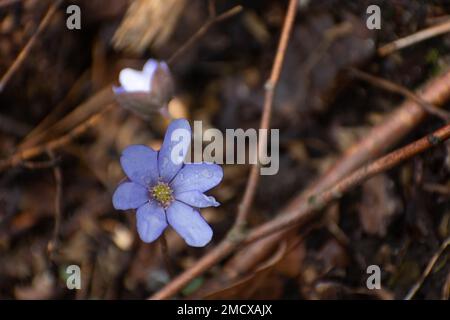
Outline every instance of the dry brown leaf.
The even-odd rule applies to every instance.
[[[163,45],[171,35],[182,12],[186,4],[186,0],[135,0],[130,6],[122,23],[114,35],[113,42],[115,48],[121,50],[127,50],[134,53],[140,53],[150,46],[159,47]]]

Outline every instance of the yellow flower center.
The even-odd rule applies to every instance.
[[[173,192],[169,185],[168,184],[163,182],[159,182],[158,184],[154,186],[151,190],[151,193],[154,199],[155,199],[164,207],[166,207],[172,202],[173,198],[172,194]]]

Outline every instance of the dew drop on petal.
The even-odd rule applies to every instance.
[[[144,180],[145,185],[147,185],[147,186],[151,184],[152,183],[152,179],[149,177],[145,177]]]
[[[203,177],[208,178],[212,178],[213,174],[210,170],[204,169],[201,173]]]

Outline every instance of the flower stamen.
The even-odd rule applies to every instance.
[[[153,198],[159,202],[164,208],[167,208],[173,200],[173,192],[169,185],[168,184],[163,182],[160,182],[154,186],[151,190],[151,194]]]

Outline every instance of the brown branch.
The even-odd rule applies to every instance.
[[[10,79],[22,64],[30,52],[36,41],[39,36],[47,26],[51,20],[51,19],[55,13],[62,1],[63,0],[57,0],[51,5],[43,19],[40,23],[36,31],[22,50],[16,58],[12,65],[10,67],[1,79],[0,82],[0,92],[2,92],[4,88],[7,84]]]
[[[75,82],[70,89],[63,100],[56,105],[51,111],[50,113],[45,116],[43,120],[38,123],[31,131],[29,130],[16,149],[22,149],[36,145],[38,143],[42,142],[42,140],[45,136],[44,131],[51,130],[51,126],[54,125],[58,118],[62,113],[69,106],[69,102],[73,101],[81,95],[81,91],[85,89],[90,82],[89,77],[89,72],[85,71]],[[109,86],[108,91],[109,101],[111,102],[113,101],[112,96],[113,94]],[[73,109],[76,110],[85,105],[87,105],[84,103]],[[73,111],[65,117],[72,117]],[[95,96],[99,96],[98,92]],[[102,103],[95,102],[101,105]],[[102,90],[106,92],[105,88]],[[104,104],[107,104],[106,100]]]
[[[367,73],[354,68],[348,68],[352,75],[359,79],[363,80],[383,89],[388,91],[402,95],[406,98],[408,98],[412,100],[422,107],[427,112],[432,115],[436,116],[447,122],[450,121],[450,113],[437,107],[421,98],[417,95],[405,87],[388,80],[378,77],[371,75]]]
[[[90,117],[103,111],[103,110],[107,105],[115,103],[114,93],[112,91],[111,86],[107,86],[102,89],[76,107],[69,113],[57,122],[49,126],[46,130],[42,130],[33,136],[30,140],[18,147],[19,151],[44,143],[53,137],[59,136],[72,129]]]
[[[166,60],[169,65],[173,63],[176,59],[187,51],[194,44],[201,38],[205,35],[210,28],[217,23],[227,19],[237,14],[242,11],[243,7],[239,5],[234,7],[227,11],[217,16],[215,9],[214,1],[209,1],[208,7],[209,12],[209,16],[206,22],[198,29],[194,35],[193,35]]]
[[[15,154],[11,157],[7,159],[0,160],[0,172],[10,167],[16,166],[25,161],[40,155],[45,152],[52,151],[62,147],[77,138],[90,128],[96,124],[101,120],[102,115],[111,109],[115,104],[111,104],[104,108],[103,108],[101,112],[93,115],[85,121],[77,126],[66,134],[56,139],[41,145],[40,145],[26,149]]]
[[[270,76],[265,85],[265,97],[260,125],[260,129],[269,129],[272,107],[276,88],[281,72],[290,36],[294,23],[297,10],[297,1],[291,0],[288,7],[279,42],[272,68]],[[254,198],[260,174],[259,171],[260,166],[258,161],[256,164],[252,165],[249,177],[244,194],[243,199],[239,207],[235,225],[238,230],[245,227],[250,208]],[[267,135],[261,135],[258,144],[258,160],[259,158],[260,151],[265,149],[267,144]]]
[[[235,224],[222,242],[213,250],[197,262],[195,266],[189,269],[171,282],[159,292],[150,298],[155,299],[161,299],[171,296],[183,288],[187,283],[226,256],[230,252],[234,250],[244,236],[243,231],[243,227],[245,226],[250,207],[254,197],[259,178],[259,165],[255,163],[252,167],[243,198],[239,208]],[[266,93],[260,127],[262,129],[268,129],[269,127],[271,113],[275,90],[279,79],[287,46],[295,18],[297,7],[297,0],[290,0],[285,18],[277,50],[272,68],[271,74],[265,86]],[[258,150],[263,150],[267,141],[267,136],[261,137],[258,144]]]
[[[342,156],[325,174],[320,177],[304,192],[296,197],[289,207],[296,208],[300,202],[304,201],[308,194],[315,194],[328,188],[366,162],[379,156],[402,138],[416,126],[420,122],[425,118],[426,113],[422,107],[412,100],[408,99],[386,117],[386,120],[376,126],[367,134],[365,138],[355,144],[347,150]],[[431,80],[423,87],[415,92],[423,100],[436,106],[440,106],[450,98],[450,70],[447,70],[445,73]],[[290,211],[287,207],[284,211]]]
[[[382,46],[377,50],[379,55],[383,57],[388,55],[396,51],[412,45],[422,41],[442,34],[450,31],[450,21],[448,20],[438,25],[433,26],[415,33]]]
[[[51,160],[37,161],[24,161],[20,163],[21,166],[25,168],[33,170],[40,169],[47,169],[55,166],[59,163],[58,159],[49,159]]]
[[[434,266],[439,259],[442,254],[450,244],[450,238],[447,238],[442,244],[439,249],[432,257],[417,283],[412,287],[404,299],[407,300],[411,300],[415,295],[422,285],[425,280],[431,272]]]
[[[53,258],[55,253],[58,249],[59,245],[59,239],[61,226],[62,210],[62,172],[60,166],[53,166],[53,173],[55,181],[56,188],[55,189],[55,200],[54,204],[55,210],[55,222],[54,226],[53,237],[48,246],[49,255],[51,259]],[[52,151],[48,151],[51,161],[55,161],[55,157]]]

